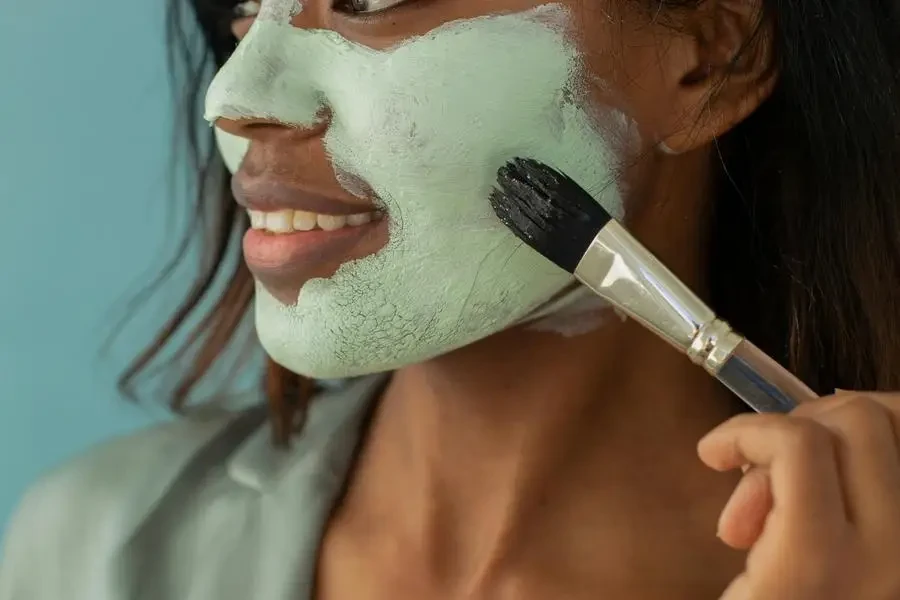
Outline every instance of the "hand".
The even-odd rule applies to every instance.
[[[710,432],[699,444],[698,452],[705,465],[720,471],[742,468],[747,471],[721,514],[718,535],[726,544],[739,549],[749,549],[744,572],[733,581],[720,600],[900,600],[900,394],[860,394],[844,392],[804,404],[789,415],[753,414],[739,415]]]

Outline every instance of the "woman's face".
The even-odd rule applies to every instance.
[[[361,0],[332,5],[330,0],[264,0],[260,16],[234,23],[242,43],[211,85],[207,99],[207,118],[218,125],[221,150],[233,172],[236,197],[251,210],[252,229],[244,240],[245,257],[257,281],[257,328],[264,347],[275,360],[293,371],[315,377],[343,377],[388,370],[435,357],[516,324],[572,286],[571,277],[522,245],[494,218],[487,199],[498,167],[515,156],[531,156],[562,169],[588,189],[611,213],[622,218],[653,173],[636,158],[650,154],[678,125],[679,81],[692,67],[672,31],[651,23],[646,6],[623,0],[577,0],[541,5],[529,0]]]

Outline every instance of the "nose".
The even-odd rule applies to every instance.
[[[244,49],[239,48],[214,78],[207,95],[207,119],[224,132],[248,140],[264,140],[289,135],[294,140],[322,136],[329,126],[331,114],[314,78],[302,75],[312,70],[301,66],[293,66],[288,73],[286,54],[302,56],[309,53],[291,47],[290,38],[276,41],[251,28],[256,18],[266,20],[283,18],[296,29],[313,29],[322,27],[322,15],[319,1],[307,2],[304,9],[296,12],[289,7],[298,0],[269,0],[262,3],[259,16],[245,16],[237,19],[231,26]]]

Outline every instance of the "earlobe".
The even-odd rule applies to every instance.
[[[686,25],[692,36],[693,64],[686,65],[675,93],[677,97],[669,126],[659,137],[660,149],[666,148],[668,153],[679,154],[698,148],[725,134],[757,109],[771,93],[777,78],[771,66],[770,26],[762,19],[761,7],[757,1],[713,0],[699,7],[691,22]]]

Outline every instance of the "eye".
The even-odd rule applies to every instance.
[[[339,0],[335,5],[335,9],[352,14],[366,15],[381,12],[403,3],[408,0]]]

